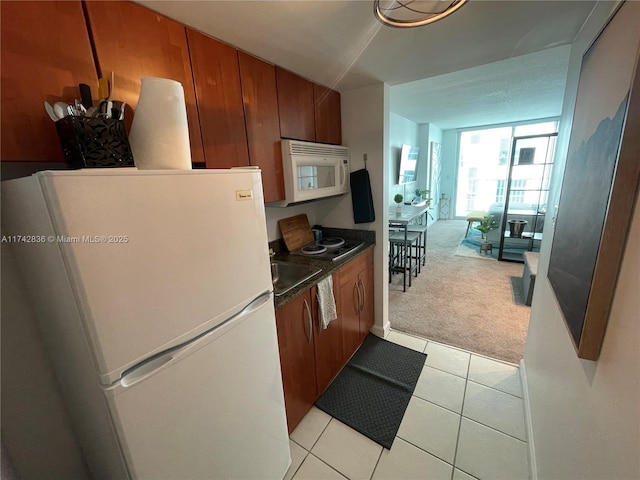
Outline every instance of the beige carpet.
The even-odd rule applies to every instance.
[[[517,364],[523,356],[530,311],[530,307],[524,306],[520,283],[523,268],[523,264],[495,261],[455,255],[466,229],[466,220],[439,220],[428,229],[427,262],[406,293],[402,293],[402,275],[394,274],[389,289],[389,315],[391,328],[402,331]]]

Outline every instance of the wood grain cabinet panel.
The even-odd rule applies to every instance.
[[[342,144],[341,127],[341,114],[340,95],[337,91],[315,84],[314,85],[315,111],[315,119],[316,141],[321,143]]]
[[[204,156],[186,35],[185,26],[137,4],[123,1],[89,1],[84,4],[87,12],[90,30],[93,37],[99,74],[102,76],[113,71],[115,76],[112,98],[125,102],[135,110],[139,96],[142,77],[156,77],[172,79],[181,83],[184,90],[187,112],[192,159],[193,163],[204,162]],[[133,117],[129,113],[125,119],[129,127]]]
[[[45,111],[43,102],[47,101],[52,104],[58,101],[72,102],[79,97],[78,83],[97,85],[97,75],[80,0],[60,2],[46,1],[27,2],[19,1],[0,1],[1,33],[1,160],[6,161],[32,161],[63,162],[64,160],[54,124]]]
[[[309,141],[315,141],[314,84],[298,75],[276,66],[277,89],[281,138],[285,138]]]
[[[316,293],[318,288],[312,287],[312,302],[314,315],[316,316],[314,338],[316,369],[316,378],[318,395],[322,394],[344,365],[343,358],[343,347],[342,320],[339,309],[340,302],[338,285],[339,281],[336,274],[334,277],[334,294],[338,312],[337,319],[331,321],[326,329],[322,329],[320,322],[320,315]]]
[[[343,345],[343,357],[345,363],[358,348],[370,330],[374,323],[373,266],[373,251],[368,251],[339,269],[340,287],[340,311],[342,319]]]
[[[250,164],[258,166],[262,169],[263,186],[265,202],[270,202],[284,200],[285,195],[281,148],[275,67],[255,57],[240,51],[238,52],[240,72]]]
[[[359,326],[361,343],[369,333],[375,322],[374,309],[374,277],[373,254],[371,251],[364,255],[364,268],[359,275],[359,287],[362,293],[362,301],[360,313],[360,322]]]
[[[206,164],[207,168],[226,168],[249,165],[249,161],[237,49],[187,27],[187,35],[197,101]]]
[[[289,433],[291,433],[314,404],[318,393],[316,383],[314,347],[313,340],[313,318],[309,317],[311,310],[311,300],[310,289],[305,291],[276,311],[276,321],[281,368],[286,411]]]
[[[340,293],[339,307],[341,316],[343,340],[343,360],[345,364],[360,345],[360,328],[359,326],[360,318],[358,286],[358,272],[359,262],[352,261],[339,271],[340,277],[340,285],[339,289]]]

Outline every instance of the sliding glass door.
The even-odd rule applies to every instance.
[[[513,125],[460,132],[456,195],[455,202],[455,217],[465,217],[470,211],[489,211],[492,206],[496,208],[501,203],[504,207],[506,190],[509,179],[509,159],[514,137],[557,133],[557,121],[521,125]],[[523,179],[513,179],[512,190]]]
[[[554,159],[557,133],[542,135],[531,135],[514,138],[510,162],[510,168],[504,212],[499,220],[501,234],[498,260],[504,260],[522,262],[524,251],[539,251],[543,233],[543,229],[547,208],[547,202]]]
[[[466,216],[470,211],[479,210],[488,211],[488,206],[497,201],[504,201],[505,189],[509,168],[508,162],[512,132],[512,126],[499,128],[462,132],[460,138],[457,190],[455,205],[456,216]]]

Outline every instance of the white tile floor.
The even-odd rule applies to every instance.
[[[313,407],[290,437],[292,464],[285,479],[377,479],[516,480],[529,478],[529,463],[520,379],[518,367],[458,349],[397,332],[391,332],[386,339],[427,354],[427,359],[391,450],[386,449],[318,409]]]

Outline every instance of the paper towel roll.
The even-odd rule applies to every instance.
[[[179,82],[168,79],[149,77],[141,78],[141,89],[138,103],[129,136],[129,141],[135,164],[139,169],[191,169],[192,167],[185,99],[183,87]]]

